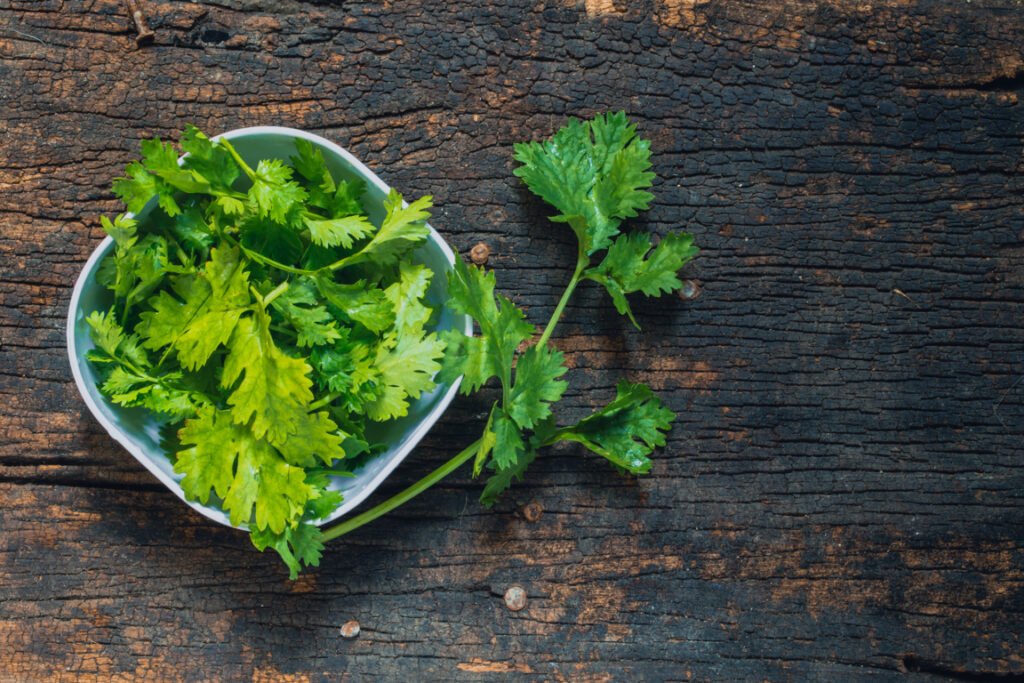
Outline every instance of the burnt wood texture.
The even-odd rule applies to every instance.
[[[0,681],[801,681],[1024,680],[1024,85],[1024,7],[1020,2],[696,0],[302,2],[295,0],[140,2],[156,40],[138,49],[132,20],[122,0],[5,0],[0,18]],[[73,280],[102,235],[97,216],[119,210],[109,187],[146,136],[175,137],[187,121],[213,133],[248,125],[277,124],[313,130],[347,147],[407,196],[434,195],[435,225],[462,254],[485,241],[501,288],[543,323],[570,274],[573,238],[512,175],[511,143],[548,136],[569,116],[627,110],[653,144],[656,202],[634,228],[691,230],[704,252],[685,272],[702,287],[698,299],[637,303],[642,335],[617,316],[603,293],[585,286],[559,326],[557,342],[571,364],[565,421],[607,401],[619,376],[650,383],[680,416],[649,477],[631,480],[573,447],[549,452],[493,511],[481,508],[467,469],[396,513],[328,547],[321,566],[292,584],[275,556],[255,552],[244,535],[210,523],[181,504],[99,428],[76,393],[66,357],[63,327]],[[476,438],[487,398],[461,399],[377,497],[397,491]],[[525,589],[526,606],[512,612],[503,598],[511,585]],[[339,627],[358,620],[360,635],[343,639]]]

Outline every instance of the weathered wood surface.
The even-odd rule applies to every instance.
[[[671,680],[727,681],[1024,680],[1024,160],[1024,9],[1019,2],[695,0],[322,3],[277,0],[146,3],[156,44],[136,52],[121,0],[4,0],[0,26],[0,681]],[[570,308],[558,341],[574,367],[568,404],[576,416],[606,398],[619,375],[652,383],[681,416],[651,476],[634,482],[569,448],[543,458],[503,505],[484,511],[465,472],[394,515],[329,548],[321,568],[290,584],[276,558],[256,553],[245,538],[190,513],[100,430],[75,392],[65,358],[63,325],[71,283],[100,236],[97,215],[116,210],[108,185],[147,135],[173,136],[188,121],[214,132],[251,124],[282,124],[315,130],[345,145],[405,193],[435,195],[438,227],[463,253],[480,239],[490,244],[500,284],[540,320],[550,313],[571,261],[570,240],[511,176],[510,143],[549,134],[569,115],[626,108],[653,142],[658,180],[656,205],[641,225],[656,231],[686,225],[705,250],[689,272],[703,283],[700,299],[639,306],[644,335],[627,328],[598,291],[586,290]],[[485,402],[462,399],[387,488],[394,491],[473,438]],[[525,611],[509,612],[500,595],[514,583],[529,593]],[[337,628],[351,618],[362,623],[358,639],[342,640]],[[532,500],[544,510],[538,519],[521,511]]]

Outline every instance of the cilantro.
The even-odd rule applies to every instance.
[[[604,285],[609,293],[618,312],[628,316],[633,325],[639,328],[625,295],[636,292],[641,292],[650,298],[678,290],[683,285],[676,274],[682,266],[696,255],[699,250],[693,244],[693,236],[683,233],[670,233],[652,249],[650,237],[642,233],[621,234],[609,248],[604,259],[598,266],[588,269],[583,276]]]
[[[429,196],[407,204],[396,191],[387,196],[384,221],[375,225],[362,205],[365,183],[334,177],[318,148],[301,139],[291,160],[263,159],[249,165],[227,141],[215,141],[190,125],[179,139],[183,158],[171,143],[156,139],[142,142],[142,160],[130,163],[114,189],[133,214],[99,220],[116,245],[100,266],[98,280],[114,294],[110,309],[94,311],[87,318],[95,347],[87,354],[98,375],[99,388],[112,404],[146,409],[160,419],[174,465],[188,498],[224,508],[233,523],[249,527],[255,547],[277,550],[294,578],[301,567],[318,564],[323,545],[315,521],[330,515],[343,501],[330,483],[377,452],[365,434],[370,423],[404,417],[412,400],[433,389],[445,342],[427,327],[436,314],[426,294],[434,272],[401,259],[426,239]],[[356,265],[359,279],[341,273]]]
[[[130,163],[114,190],[134,214],[156,201],[147,219],[100,219],[116,246],[99,269],[99,281],[114,293],[112,306],[87,316],[95,347],[87,356],[98,372],[101,392],[115,404],[145,408],[178,431],[161,430],[188,498],[222,506],[234,524],[248,526],[255,548],[276,550],[294,579],[302,568],[319,564],[324,544],[402,505],[472,459],[474,477],[488,473],[480,501],[491,506],[550,445],[573,442],[635,475],[650,471],[652,450],[664,445],[674,415],[646,385],[619,382],[614,400],[583,419],[559,428],[559,402],[567,388],[565,356],[552,343],[552,334],[578,284],[588,280],[604,286],[617,310],[639,328],[626,296],[637,293],[654,298],[680,289],[678,271],[698,253],[690,234],[670,232],[655,244],[646,233],[621,233],[622,223],[647,208],[651,200],[650,145],[621,112],[571,121],[549,140],[515,145],[516,175],[558,212],[550,220],[568,225],[578,238],[577,263],[565,290],[540,335],[513,300],[496,292],[495,275],[458,260],[448,276],[448,305],[474,319],[479,335],[429,329],[437,313],[428,297],[434,272],[406,258],[428,235],[430,196],[408,203],[393,189],[385,199],[380,226],[370,221],[362,204],[364,184],[335,177],[317,146],[301,138],[290,161],[263,158],[252,168],[227,141],[213,141],[193,126],[185,129],[180,145],[189,154],[180,160],[173,146],[156,139],[142,143],[142,161]],[[413,400],[462,376],[462,393],[472,394],[494,379],[499,389],[480,438],[408,489],[324,532],[314,525],[340,506],[343,497],[331,485],[380,451],[368,435],[370,424],[405,417]]]

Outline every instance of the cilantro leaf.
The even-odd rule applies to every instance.
[[[647,473],[652,465],[649,456],[653,449],[665,445],[665,436],[675,416],[646,385],[622,381],[617,386],[615,399],[606,406],[574,425],[557,430],[549,443],[560,441],[572,441],[580,443],[595,453],[604,457],[616,465],[633,473]]]
[[[561,212],[550,220],[568,223],[577,235],[582,249],[588,255],[607,247],[617,233],[622,220],[636,215],[638,210],[646,209],[653,196],[646,191],[654,177],[648,170],[650,166],[650,147],[648,141],[636,137],[636,126],[629,123],[623,111],[615,114],[599,115],[589,122],[572,119],[548,141],[515,144],[515,159],[523,165],[512,172],[523,180],[531,190]]]
[[[278,534],[301,515],[307,501],[315,492],[306,482],[304,469],[286,463],[269,443],[256,437],[248,427],[237,424],[228,411],[216,411],[211,408],[201,411],[195,419],[188,420],[178,434],[181,444],[188,447],[178,453],[174,468],[177,473],[185,475],[180,484],[189,498],[206,504],[212,490],[223,499],[225,508],[229,511],[232,524],[237,525],[254,521],[256,529],[269,529]]]
[[[220,145],[211,141],[207,136],[194,126],[190,124],[186,126],[180,142],[182,149],[188,154],[183,161],[183,167],[194,172],[203,177],[210,186],[229,191],[241,173],[237,164],[228,152]]]
[[[158,187],[161,193],[167,192],[169,188],[187,193],[207,193],[211,190],[209,182],[197,171],[179,164],[179,155],[172,145],[163,143],[159,138],[143,141],[141,146],[143,155],[143,166],[148,172],[162,180],[167,187]]]
[[[305,248],[302,240],[295,230],[275,222],[268,218],[261,218],[253,214],[248,214],[242,218],[239,224],[240,244],[248,250],[285,264],[293,263],[301,257]]]
[[[314,376],[318,384],[324,389],[338,394],[337,402],[350,412],[361,412],[365,404],[377,400],[377,384],[380,374],[374,364],[376,356],[368,345],[350,340],[346,336],[330,347],[321,347],[314,349],[310,356],[310,362],[314,369]]]
[[[508,468],[502,469],[496,469],[488,479],[479,501],[487,507],[492,506],[509,487],[516,481],[522,481],[525,473],[529,466],[537,458],[537,450],[530,449],[522,452]]]
[[[346,458],[342,445],[346,435],[341,432],[325,410],[312,413],[305,413],[297,421],[297,433],[276,445],[284,459],[291,464],[309,468],[315,464],[314,456],[319,458],[323,463],[329,466],[337,459]]]
[[[319,304],[316,289],[306,280],[294,280],[289,285],[285,292],[273,300],[272,306],[297,333],[297,344],[301,347],[310,347],[328,344],[339,339],[340,335],[336,322],[324,305]]]
[[[339,284],[325,274],[319,274],[314,281],[322,296],[344,316],[362,325],[372,332],[382,332],[392,326],[395,318],[394,308],[383,290],[373,287],[369,287],[365,281],[361,280],[351,284]]]
[[[399,279],[384,290],[385,297],[392,305],[395,316],[395,328],[401,333],[413,333],[423,330],[432,313],[431,309],[423,303],[433,272],[425,266],[403,263],[399,269]]]
[[[635,327],[639,328],[625,295],[639,291],[650,298],[678,290],[683,284],[677,276],[677,271],[700,251],[693,243],[692,235],[685,233],[670,233],[654,247],[649,236],[642,233],[629,233],[618,236],[599,265],[586,270],[584,277],[602,284],[608,291],[618,312],[628,316]]]
[[[296,580],[303,566],[318,566],[324,546],[322,531],[313,524],[302,523],[295,527],[287,527],[277,534],[268,528],[251,532],[251,537],[254,547],[262,552],[268,548],[275,550],[289,569],[289,579]]]
[[[368,260],[383,265],[388,265],[393,263],[423,242],[430,232],[425,223],[430,215],[428,210],[432,205],[432,197],[425,196],[406,206],[401,194],[392,188],[383,203],[386,214],[381,226],[370,241],[359,252],[344,260],[345,265],[350,265]]]
[[[498,409],[498,404],[496,401],[492,406],[487,419],[474,459],[473,476],[476,477],[481,474],[484,464],[491,453],[497,441],[497,436],[492,427],[494,422],[495,414]]]
[[[249,310],[251,302],[248,286],[248,276],[237,248],[222,246],[212,250],[204,272],[195,276],[184,276],[176,279],[172,287],[177,298],[163,289],[151,303],[153,310],[142,313],[138,329],[145,339],[144,347],[155,350],[171,345],[184,368],[194,370],[204,365],[216,349],[229,340],[243,313]]]
[[[518,466],[523,456],[525,446],[519,426],[505,411],[501,410],[495,415],[493,425],[494,440],[493,453],[493,460],[498,470],[504,470]]]
[[[446,358],[444,380],[449,381],[463,373],[465,379],[460,391],[466,394],[473,393],[491,377],[498,376],[507,389],[511,391],[511,369],[516,350],[521,343],[530,338],[535,328],[525,320],[523,312],[505,297],[494,293],[495,281],[494,274],[465,264],[460,258],[448,276],[448,294],[450,303],[456,311],[471,316],[480,328],[481,338],[468,338],[459,331],[446,332],[445,339],[451,350]]]
[[[568,370],[564,365],[564,355],[560,351],[532,346],[519,356],[515,371],[515,383],[512,389],[507,407],[508,414],[520,428],[528,429],[551,415],[550,404],[559,400],[567,387],[567,382],[558,379]]]
[[[304,219],[304,223],[309,231],[312,242],[321,246],[341,246],[347,249],[351,247],[355,241],[363,238],[373,233],[375,226],[364,216],[354,215],[338,218],[318,218],[308,214]]]
[[[137,242],[137,220],[129,218],[124,214],[118,214],[112,223],[105,215],[100,217],[102,227],[107,234],[112,238],[117,246],[123,248],[131,248]]]
[[[303,202],[308,196],[305,190],[292,179],[292,169],[278,159],[264,160],[259,162],[252,178],[253,184],[248,193],[249,199],[255,207],[259,216],[268,217],[279,223],[294,225],[300,216]]]
[[[214,243],[214,235],[200,208],[194,205],[183,209],[181,213],[173,218],[172,229],[175,236],[186,246],[197,251],[205,258]]]
[[[379,397],[365,406],[369,419],[381,421],[404,416],[408,413],[408,399],[417,399],[423,392],[434,388],[434,376],[441,367],[439,360],[443,357],[444,344],[435,333],[420,334],[389,335],[378,345],[374,365],[380,376],[378,381]]]
[[[311,390],[310,367],[303,359],[286,356],[275,343],[270,332],[270,318],[263,310],[256,310],[253,316],[239,320],[229,341],[229,352],[224,363],[222,386],[226,389],[234,388],[227,400],[234,420],[239,424],[247,424],[252,420],[251,429],[258,438],[265,438],[271,443],[280,445],[290,438],[301,434],[301,428],[306,425],[308,407],[313,398]]]
[[[128,211],[136,214],[142,211],[153,197],[158,196],[159,206],[170,216],[174,216],[180,213],[180,208],[174,198],[174,190],[156,176],[148,172],[140,162],[132,162],[126,167],[125,176],[115,180],[113,184],[113,191],[127,207]]]

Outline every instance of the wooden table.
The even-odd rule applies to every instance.
[[[124,4],[114,0],[10,0],[0,18],[0,681],[335,681],[406,680],[699,681],[1024,680],[1024,87],[1024,7],[1020,2],[695,0],[330,3],[266,0],[145,3],[156,43],[137,50]],[[569,309],[557,341],[572,365],[565,420],[605,401],[619,376],[652,384],[680,416],[649,477],[630,480],[572,447],[552,452],[492,511],[476,504],[480,486],[463,471],[408,507],[330,547],[320,568],[291,584],[276,557],[256,553],[246,537],[193,514],[101,431],[75,391],[65,353],[64,326],[71,285],[101,235],[97,216],[118,210],[108,186],[148,135],[174,138],[187,121],[215,132],[259,123],[311,129],[344,145],[406,194],[435,196],[436,225],[460,252],[486,241],[502,289],[544,321],[569,273],[571,237],[512,176],[511,143],[550,135],[568,117],[626,108],[653,142],[657,200],[639,228],[691,230],[705,251],[686,273],[702,283],[699,299],[638,305],[643,335],[615,315],[603,294],[587,287]],[[384,490],[393,493],[475,438],[487,400],[462,398]],[[512,613],[501,598],[512,584],[525,588],[528,606]],[[340,638],[339,627],[352,618],[362,625],[358,639]]]

